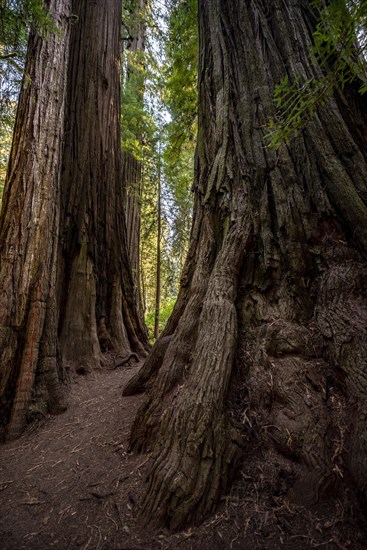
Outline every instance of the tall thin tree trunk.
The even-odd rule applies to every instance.
[[[123,169],[122,173],[123,183],[126,188],[126,207],[127,243],[132,272],[138,299],[140,300],[139,294],[140,266],[140,217],[141,207],[142,185],[142,170],[141,161],[136,159],[130,152],[123,151],[122,155],[123,165]]]
[[[158,175],[157,198],[157,217],[158,215],[157,224],[157,253],[156,276],[156,285],[155,308],[155,313],[154,336],[155,340],[157,340],[159,336],[159,323],[160,313],[161,291],[161,229],[162,227],[161,210],[161,148],[159,143]]]
[[[150,521],[176,528],[201,519],[214,508],[222,493],[227,489],[239,456],[257,440],[262,463],[272,464],[274,480],[280,468],[276,456],[287,462],[293,484],[287,487],[305,500],[319,494],[329,484],[344,483],[338,472],[351,474],[363,494],[367,490],[367,462],[365,448],[367,436],[366,403],[367,387],[367,310],[365,298],[367,239],[366,149],[365,145],[366,99],[355,102],[337,98],[321,109],[294,143],[277,151],[267,148],[267,125],[275,113],[273,94],[275,85],[287,74],[291,80],[298,75],[317,78],[322,70],[310,62],[308,54],[318,11],[302,0],[247,1],[199,0],[200,67],[199,80],[199,125],[194,217],[191,244],[174,313],[144,366],[125,389],[125,395],[147,389],[147,397],[136,418],[131,435],[132,450],[155,449],[143,511]]]
[[[143,170],[142,160],[137,158],[129,151],[123,151],[123,170],[122,175],[126,193],[125,207],[127,228],[127,243],[130,262],[135,286],[136,300],[141,314],[143,309],[140,291],[140,225]],[[129,29],[132,34],[126,48],[127,62],[125,85],[134,89],[134,97],[143,111],[145,82],[143,57],[145,53],[146,23],[144,16],[144,11],[148,0],[136,0],[132,5],[133,17],[138,22]],[[136,136],[142,147],[143,135]]]
[[[7,438],[17,437],[25,425],[37,369],[41,373],[46,385],[50,410],[56,412],[62,408],[58,393],[58,379],[56,325],[56,262],[59,231],[60,202],[59,177],[61,166],[61,152],[64,123],[68,46],[69,42],[68,20],[70,13],[70,0],[52,0],[48,3],[57,31],[45,40],[38,34],[32,34],[29,40],[25,74],[17,114],[0,220],[0,393],[2,426],[7,426]]]

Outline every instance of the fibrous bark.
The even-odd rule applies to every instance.
[[[1,419],[3,426],[7,424],[8,438],[17,437],[24,427],[38,364],[43,373],[48,390],[49,404],[55,413],[61,406],[59,402],[56,336],[57,320],[55,315],[56,301],[56,261],[59,232],[60,196],[58,183],[61,164],[61,153],[64,124],[67,58],[69,38],[68,19],[70,12],[70,0],[52,1],[48,5],[58,31],[44,40],[37,34],[33,34],[29,41],[25,74],[18,108],[0,221],[0,395],[2,412]]]
[[[76,23],[72,26],[68,86],[68,113],[61,185],[62,193],[62,215],[61,256],[63,277],[60,282],[60,301],[65,305],[60,318],[60,330],[63,356],[68,360],[82,363],[99,364],[102,351],[115,350],[123,356],[132,350],[144,356],[148,345],[146,334],[138,314],[135,299],[134,284],[127,251],[124,186],[121,180],[120,126],[120,37],[121,3],[117,0],[110,0],[100,5],[89,1],[75,2],[73,8]]]
[[[298,75],[318,78],[321,69],[310,61],[308,54],[318,12],[303,0],[199,1],[200,58],[199,63],[199,124],[194,217],[191,244],[177,303],[168,325],[144,366],[124,390],[127,395],[145,389],[147,397],[138,414],[131,433],[131,449],[138,450],[153,449],[153,462],[143,509],[149,521],[177,528],[189,521],[198,521],[213,509],[232,474],[238,457],[255,435],[261,442],[263,461],[277,453],[289,461],[296,472],[292,492],[313,499],[329,484],[340,482],[344,470],[350,473],[363,493],[366,489],[366,392],[367,310],[365,298],[367,239],[367,214],[365,133],[365,101],[348,102],[348,97],[338,96],[320,110],[291,145],[275,150],[267,148],[267,126],[275,113],[273,94],[275,84],[288,75],[291,81]]]

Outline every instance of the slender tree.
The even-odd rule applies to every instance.
[[[42,373],[47,385],[50,411],[57,412],[61,408],[57,389],[58,380],[56,336],[57,330],[56,303],[56,262],[59,233],[60,204],[59,177],[64,126],[67,55],[69,39],[68,24],[70,13],[70,0],[51,0],[49,8],[55,22],[56,31],[44,41],[38,33],[32,34],[29,41],[25,74],[17,114],[0,221],[0,387],[1,421],[3,426],[8,424],[8,437],[18,436],[24,426],[37,370]]]
[[[140,290],[140,233],[141,203],[143,179],[142,155],[135,151],[130,150],[125,145],[122,156],[123,168],[122,177],[126,191],[125,207],[127,228],[127,242],[129,257],[135,285],[136,299],[141,311],[142,309]],[[125,96],[130,99],[123,108],[123,112],[131,108],[130,101],[138,111],[138,119],[142,118],[144,111],[144,69],[145,65],[144,61],[146,30],[146,24],[144,11],[148,0],[134,0],[129,11],[128,24],[126,28],[128,35],[126,39],[125,54],[125,76],[124,80]],[[130,128],[137,143],[137,148],[141,150],[143,145],[143,136],[141,132],[141,120],[138,128]],[[129,122],[122,116],[122,124],[124,125]]]
[[[366,149],[366,98],[358,96],[353,83],[318,112],[292,144],[277,150],[269,148],[266,136],[269,121],[276,114],[273,99],[274,86],[287,74],[292,81],[300,72],[309,78],[319,78],[323,70],[308,58],[319,11],[303,0],[235,0],[199,1],[199,126],[195,182],[195,206],[190,248],[182,278],[178,301],[166,328],[139,374],[125,387],[125,394],[146,390],[146,399],[136,418],[131,435],[131,450],[155,449],[143,511],[150,521],[176,528],[190,521],[199,521],[214,508],[221,494],[227,489],[238,459],[256,440],[264,461],[272,461],[276,477],[280,462],[286,460],[297,490],[313,498],[331,483],[342,483],[342,471],[348,471],[364,494],[367,488],[367,427],[366,404],[367,310],[365,296],[367,240]]]
[[[162,223],[162,210],[161,205],[162,201],[161,192],[161,143],[159,140],[158,153],[157,196],[157,247],[156,276],[155,308],[154,331],[154,337],[156,341],[159,335],[159,320],[160,314],[161,292],[161,245]]]

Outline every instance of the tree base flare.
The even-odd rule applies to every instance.
[[[193,409],[181,406],[168,410],[163,419],[157,444],[154,454],[155,462],[149,478],[149,487],[143,503],[142,513],[154,527],[165,524],[172,530],[180,529],[188,523],[198,523],[214,509],[223,493],[227,490],[234,471],[242,452],[243,441],[236,429],[231,425],[224,413],[218,412],[215,419],[209,411],[197,406]]]

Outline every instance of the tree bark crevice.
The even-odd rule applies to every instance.
[[[318,78],[323,70],[307,56],[318,11],[301,1],[239,2],[231,10],[224,0],[199,1],[199,122],[195,182],[195,208],[192,240],[174,321],[170,326],[168,347],[159,341],[130,389],[146,390],[146,398],[131,429],[130,444],[134,451],[153,449],[153,460],[142,511],[147,520],[179,529],[187,522],[198,521],[212,509],[223,488],[217,478],[219,470],[224,480],[230,478],[239,451],[247,452],[255,439],[259,455],[252,460],[271,465],[273,478],[281,475],[279,463],[286,463],[291,471],[286,491],[307,505],[319,498],[329,485],[345,487],[351,477],[364,492],[366,488],[366,417],[363,412],[367,387],[366,351],[365,254],[366,209],[363,185],[367,168],[359,137],[350,125],[350,116],[336,97],[318,111],[299,136],[276,151],[267,147],[266,126],[276,114],[273,99],[274,86],[287,74],[291,80],[301,73],[308,78]],[[357,102],[349,105],[359,119],[364,117]],[[356,162],[352,171],[348,158]]]
[[[58,186],[59,168],[58,160],[61,154],[66,92],[66,79],[64,70],[55,70],[50,58],[57,67],[67,67],[67,53],[69,41],[68,18],[71,9],[69,0],[51,1],[48,5],[58,31],[45,41],[35,34],[30,36],[23,88],[17,111],[12,148],[5,187],[0,225],[0,354],[1,376],[0,385],[2,438],[6,436],[10,439],[18,436],[25,426],[38,366],[48,352],[48,333],[45,324],[48,309],[51,305],[55,284],[55,269],[54,262],[58,244],[60,207]],[[39,345],[43,337],[44,345]]]

